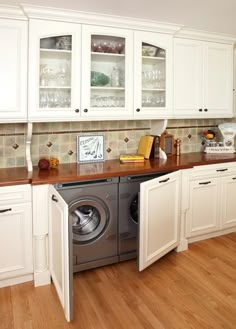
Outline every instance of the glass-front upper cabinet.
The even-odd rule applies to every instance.
[[[81,45],[81,26],[78,24],[32,20],[30,23],[30,30],[29,83],[29,118],[36,121],[60,120],[64,119],[67,120],[76,118],[80,115],[79,111],[80,107],[80,65],[81,57],[80,53]]]
[[[133,52],[133,35],[132,31],[113,28],[107,28],[87,25],[82,27],[82,63],[82,111],[81,115],[96,118],[120,118],[124,116],[132,114],[133,80],[133,64],[132,60]]]
[[[172,109],[172,88],[171,84],[172,78],[171,79],[172,65],[172,47],[173,37],[170,35],[166,35],[157,33],[141,32],[134,32],[134,68],[135,66],[134,75],[134,109],[136,117],[148,117],[150,118],[161,117],[165,118],[171,115]]]

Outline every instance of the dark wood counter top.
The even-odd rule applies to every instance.
[[[39,170],[38,167],[34,167],[33,172],[27,172],[27,168],[10,168],[0,169],[0,186],[23,184],[29,183],[35,185],[62,182],[83,180],[112,177],[141,174],[155,173],[164,171],[168,172],[183,169],[191,168],[195,166],[228,162],[236,162],[236,154],[215,154],[193,153],[185,153],[178,157],[174,156],[168,157],[167,160],[155,159],[146,160],[144,163],[132,163],[122,164],[117,160],[110,160],[103,162],[84,164],[79,164],[75,163],[71,164],[60,164],[57,169],[43,170]]]
[[[26,167],[17,167],[13,168],[8,168],[0,169],[0,186],[6,186],[23,184],[27,184],[31,183],[31,181],[32,173],[28,172]]]
[[[113,177],[131,175],[153,173],[161,172],[165,171],[169,172],[181,169],[193,168],[194,166],[236,161],[236,154],[221,154],[187,153],[178,157],[174,156],[168,157],[167,160],[157,159],[153,159],[147,160],[143,163],[132,163],[122,164],[117,160],[110,160],[103,162],[84,164],[63,164],[59,165],[58,169],[41,170],[35,167],[32,176],[32,183],[33,185],[81,180]]]

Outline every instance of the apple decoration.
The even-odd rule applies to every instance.
[[[38,163],[39,170],[40,169],[46,170],[49,169],[50,165],[50,163],[48,159],[42,158],[44,159],[40,159]]]

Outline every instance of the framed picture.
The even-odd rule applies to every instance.
[[[105,160],[104,143],[104,135],[102,134],[97,134],[93,135],[81,135],[77,136],[77,162],[80,163],[96,162]]]
[[[167,156],[170,156],[174,154],[174,136],[165,132],[160,136],[160,145],[161,149],[165,152]]]

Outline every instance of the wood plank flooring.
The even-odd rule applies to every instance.
[[[186,329],[221,329],[236,329],[236,233],[227,235],[191,244],[189,250],[181,253],[171,252],[156,263],[141,273],[137,271],[136,264],[134,260],[75,274],[74,279],[74,320],[70,323],[66,322],[53,285],[34,288],[32,282],[0,289],[0,329],[7,329]]]

